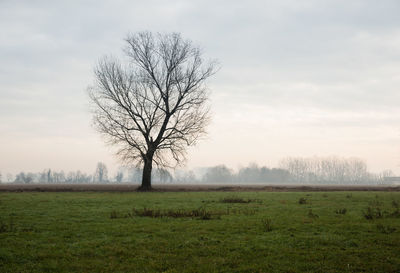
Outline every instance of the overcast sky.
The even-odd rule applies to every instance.
[[[99,58],[106,54],[120,55],[126,34],[145,30],[164,33],[179,32],[203,48],[205,57],[219,60],[222,69],[209,81],[213,119],[207,139],[189,150],[187,168],[204,167],[223,163],[233,168],[254,162],[260,165],[277,166],[280,159],[289,156],[329,156],[356,157],[364,159],[372,171],[391,169],[400,175],[400,1],[337,0],[221,1],[131,1],[80,1],[0,0],[0,172],[40,171],[46,168],[93,172],[98,161],[104,161],[113,172],[119,164],[111,147],[106,146],[91,125],[86,88],[94,81],[93,68]]]

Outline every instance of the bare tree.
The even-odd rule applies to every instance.
[[[143,166],[143,170],[141,190],[151,190],[151,175],[153,162],[162,167],[174,167],[185,160],[186,147],[194,144],[205,132],[205,127],[209,120],[209,110],[207,104],[208,94],[205,82],[215,71],[215,66],[213,62],[205,64],[202,59],[200,49],[187,40],[183,39],[180,34],[154,35],[148,32],[142,32],[130,36],[126,39],[127,45],[124,51],[127,58],[127,65],[122,64],[114,58],[108,57],[102,59],[95,69],[95,85],[89,88],[89,95],[93,104],[94,124],[98,131],[104,136],[109,144],[117,146],[117,154],[123,161]]]
[[[202,180],[205,182],[219,183],[224,182],[232,182],[233,180],[233,170],[232,170],[228,168],[224,165],[217,165],[219,166],[212,167],[208,169]]]
[[[104,182],[108,182],[108,172],[107,168],[105,164],[101,162],[100,161],[97,165],[96,170],[94,176],[94,182],[100,182],[100,183]],[[74,174],[74,176],[80,176],[80,173],[76,174]],[[79,180],[75,177],[75,179],[71,179],[76,181]]]
[[[21,173],[17,174],[15,179],[14,182],[19,183],[23,183],[28,184],[33,182],[35,177],[36,176],[32,173],[28,173],[26,174],[23,172],[19,172]]]
[[[12,174],[8,173],[7,176],[7,181],[8,183],[12,182],[14,177],[13,176]]]
[[[118,171],[115,177],[115,179],[117,183],[121,183],[123,179],[124,175],[124,174],[121,170],[119,171]]]

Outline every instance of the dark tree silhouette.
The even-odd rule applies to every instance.
[[[207,104],[208,94],[205,82],[215,71],[214,61],[204,64],[200,49],[187,40],[182,39],[181,34],[154,35],[148,32],[142,32],[130,36],[126,39],[127,45],[124,51],[127,58],[126,66],[114,58],[107,57],[102,59],[95,69],[96,84],[89,88],[89,95],[94,106],[94,124],[98,131],[105,136],[108,143],[117,146],[117,155],[124,161],[144,166],[143,170],[141,190],[151,190],[151,175],[153,162],[162,167],[173,167],[185,160],[186,147],[194,144],[205,132],[205,127],[209,119],[209,113]]]

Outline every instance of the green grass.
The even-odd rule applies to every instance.
[[[400,215],[396,207],[400,202],[400,192],[329,192],[323,193],[211,192],[156,193],[0,193],[0,272],[400,272]],[[221,200],[243,199],[249,202],[225,202]],[[299,204],[300,198],[306,198],[306,203]]]

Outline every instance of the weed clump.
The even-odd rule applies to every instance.
[[[0,221],[0,233],[7,232],[8,228],[7,224],[5,223],[1,220]]]
[[[301,197],[298,202],[300,204],[307,204],[307,199],[303,197]]]
[[[221,203],[249,203],[252,201],[249,199],[245,200],[245,199],[237,197],[227,197],[220,200]]]
[[[347,213],[347,209],[346,208],[343,208],[335,210],[335,213],[338,214],[342,214],[343,215]]]
[[[203,220],[208,220],[212,219],[212,215],[219,215],[221,214],[216,212],[214,213],[210,212],[203,208],[201,208],[193,210],[180,210],[182,209],[175,210],[171,210],[173,209],[168,210],[152,209],[144,208],[141,210],[134,208],[131,213],[130,213],[126,216],[130,217],[137,216],[142,217],[161,218],[165,217],[176,218],[197,218]]]
[[[13,217],[10,217],[8,225],[6,222],[4,222],[0,217],[0,233],[10,232],[14,232],[15,230],[14,224]]]
[[[393,200],[391,204],[394,209],[395,210],[391,212],[389,211],[382,211],[381,206],[382,204],[383,206],[383,202],[377,200],[373,200],[375,201],[370,202],[370,206],[365,209],[367,210],[363,212],[364,217],[368,220],[370,220],[382,218],[386,217],[395,218],[400,218],[400,207],[398,202],[394,200]],[[376,199],[378,198],[377,196]]]
[[[393,212],[389,214],[389,217],[396,218],[400,218],[400,210],[398,209]]]
[[[202,220],[211,220],[212,218],[211,212],[210,214],[208,211],[204,211],[204,213],[199,216],[199,219]]]
[[[267,219],[262,219],[261,221],[263,229],[266,232],[271,232],[273,229],[272,224],[272,220],[269,218],[265,218]]]
[[[308,214],[308,218],[309,217],[313,219],[319,218],[320,217],[316,214],[312,212],[312,209],[310,209]]]
[[[118,218],[118,214],[117,211],[113,210],[114,211],[111,211],[110,215],[110,219],[114,219]]]
[[[238,197],[226,197],[220,200],[221,203],[246,203],[257,202],[261,202],[260,200],[252,199],[245,199]]]
[[[376,226],[378,230],[379,231],[384,234],[388,234],[392,233],[396,231],[396,228],[391,227],[389,226],[385,226],[381,224],[379,224]]]
[[[374,207],[368,206],[370,207],[367,207],[366,211],[363,212],[364,217],[368,220],[379,219],[379,218],[383,218],[383,213],[380,207]]]
[[[251,209],[245,208],[247,209],[230,208],[228,207],[225,212],[226,215],[247,215],[247,216],[256,214],[256,210],[255,209]]]

